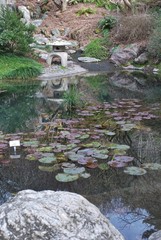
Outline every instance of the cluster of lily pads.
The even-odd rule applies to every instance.
[[[161,165],[152,163],[144,164],[140,167],[133,167],[134,157],[128,155],[128,151],[131,146],[124,143],[120,144],[118,142],[120,133],[127,134],[138,126],[138,122],[155,118],[157,117],[148,109],[142,110],[142,105],[140,101],[136,99],[126,100],[126,98],[111,104],[106,102],[100,105],[94,106],[89,106],[84,109],[77,109],[77,117],[70,119],[54,119],[56,120],[42,123],[39,127],[39,131],[34,133],[24,134],[22,133],[15,135],[10,134],[4,135],[0,132],[0,164],[5,164],[9,163],[8,160],[4,160],[5,153],[8,148],[8,140],[20,138],[21,146],[25,152],[25,159],[29,161],[37,161],[39,170],[49,172],[56,172],[55,180],[62,182],[68,182],[76,180],[80,178],[89,178],[91,169],[99,168],[102,171],[106,171],[112,168],[125,168],[123,172],[133,175],[142,175],[146,173],[146,169],[161,169]]]

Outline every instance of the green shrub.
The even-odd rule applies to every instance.
[[[108,29],[110,30],[111,29],[116,25],[117,21],[115,17],[113,16],[107,16],[105,17],[99,21],[98,26],[101,30]]]
[[[100,38],[92,40],[85,48],[84,55],[84,56],[88,57],[92,57],[97,58],[102,60],[107,58],[108,56],[108,50],[106,46],[107,46],[108,42],[108,40],[102,39],[98,39]]]
[[[150,57],[151,56],[152,58],[156,58],[160,60],[161,60],[161,17],[157,16],[155,20],[154,28],[150,36],[147,46],[147,49]]]
[[[89,16],[87,15],[92,14],[96,13],[96,10],[95,9],[87,8],[83,8],[77,11],[77,13],[78,16],[84,15]]]
[[[4,8],[3,6],[0,11],[0,52],[6,53],[8,52],[17,54],[21,54],[23,55],[29,52],[31,52],[30,44],[34,42],[32,35],[35,28],[33,25],[25,25],[20,19],[20,18],[16,12],[16,11],[11,10],[8,8]]]
[[[37,76],[41,73],[42,69],[42,67],[40,64],[33,60],[28,58],[15,56],[10,54],[11,55],[0,55],[0,79],[25,79],[32,78]]]

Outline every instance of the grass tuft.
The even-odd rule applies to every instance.
[[[42,71],[42,67],[40,64],[33,60],[28,58],[16,56],[14,55],[0,55],[0,79],[24,79],[33,78],[39,75]]]

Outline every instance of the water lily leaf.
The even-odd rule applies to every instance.
[[[126,153],[126,151],[124,150],[117,149],[113,149],[112,151],[113,155],[125,155]]]
[[[37,151],[42,152],[52,152],[53,150],[53,148],[49,146],[45,146],[47,147],[41,147],[37,149]]]
[[[56,164],[52,166],[38,166],[39,170],[47,172],[53,172],[59,170],[60,168],[59,164]]]
[[[108,170],[109,168],[108,164],[106,163],[102,163],[98,165],[98,169],[99,168],[102,170]]]
[[[77,145],[73,143],[71,144],[69,144],[66,146],[68,151],[69,150],[70,150],[76,147]]]
[[[134,159],[134,157],[132,157],[123,155],[121,156],[115,156],[114,159],[116,161],[127,162],[125,163],[132,162]]]
[[[0,162],[0,164],[8,165],[11,161],[7,159],[1,159]]]
[[[108,155],[106,154],[102,154],[98,152],[94,152],[92,155],[92,157],[96,158],[101,159],[103,160],[108,158]]]
[[[82,146],[89,148],[87,147],[91,148],[89,147],[97,148],[101,146],[102,145],[98,142],[92,142],[90,143],[85,144]]]
[[[62,163],[61,167],[64,168],[74,168],[76,165],[73,163],[63,162],[65,163]]]
[[[44,157],[39,159],[38,161],[45,164],[48,164],[56,162],[56,157],[54,156],[52,157]]]
[[[89,148],[87,148],[83,149],[78,150],[78,152],[77,153],[81,155],[87,156],[91,156],[93,154],[94,150]]]
[[[129,131],[136,127],[136,124],[125,124],[121,126],[121,130],[124,131]]]
[[[88,139],[90,136],[89,134],[84,134],[80,136],[79,139],[82,140]]]
[[[24,141],[22,145],[25,147],[38,147],[39,145],[39,141],[35,140],[33,141]]]
[[[73,153],[69,153],[71,154],[67,154],[68,159],[74,162],[79,162],[77,161],[85,156],[79,154]]]
[[[143,168],[151,170],[161,170],[161,164],[155,163],[145,163],[141,165],[142,167]]]
[[[117,134],[114,132],[107,131],[106,130],[105,135],[109,136],[113,136]]]
[[[127,150],[131,147],[127,145],[122,145],[113,143],[109,143],[111,144],[108,144],[108,148],[111,149],[117,149],[126,151]]]
[[[89,157],[84,157],[78,160],[78,162],[79,164],[84,165],[96,162],[98,161],[93,158]]]
[[[0,149],[4,149],[8,148],[8,145],[4,143],[0,143]]]
[[[85,173],[87,172],[80,174],[80,177],[86,178],[85,179],[90,177],[92,175],[89,173]]]
[[[120,168],[128,166],[127,165],[127,163],[113,160],[111,162],[110,160],[107,164],[112,167],[115,168]]]
[[[81,173],[85,172],[85,168],[83,167],[75,167],[73,168],[65,168],[63,169],[64,173],[73,175],[77,174],[81,174]]]
[[[40,154],[38,158],[38,155],[34,154],[28,154],[25,159],[30,160],[28,161],[33,161],[38,160],[38,159],[40,156]]]
[[[124,171],[124,173],[126,173],[130,175],[137,175],[135,176],[144,175],[147,171],[145,169],[133,166],[129,167],[127,167]]]
[[[62,182],[71,182],[76,180],[80,177],[79,176],[78,174],[72,175],[64,173],[58,173],[55,177],[57,181]]]
[[[98,163],[96,162],[91,162],[93,163],[90,162],[86,164],[86,167],[93,169],[98,167]]]

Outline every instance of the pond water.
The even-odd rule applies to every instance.
[[[151,233],[161,229],[161,154],[161,133],[160,129],[161,117],[161,94],[161,83],[155,78],[151,81],[147,77],[118,73],[114,75],[79,76],[68,79],[64,78],[53,81],[15,83],[13,80],[7,93],[1,93],[0,110],[0,162],[0,200],[1,204],[18,191],[25,189],[31,189],[39,191],[47,189],[54,190],[65,190],[75,192],[84,196],[98,207],[103,214],[114,224],[127,240],[133,240],[148,239]],[[71,107],[73,99],[77,105],[75,115],[64,113],[63,109]],[[8,146],[9,141],[20,140],[21,146],[14,149]],[[140,167],[136,171],[136,167],[132,173],[126,172],[128,166]],[[63,95],[73,89],[75,89],[69,95]],[[66,104],[62,107],[63,98]],[[83,103],[84,98],[88,104]]]

